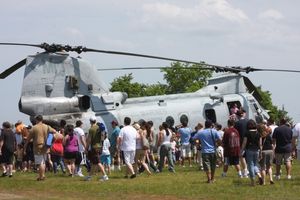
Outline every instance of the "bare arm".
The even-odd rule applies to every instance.
[[[247,142],[247,138],[245,136],[243,139],[241,150],[241,152],[243,152],[246,146]]]
[[[85,136],[83,134],[81,137],[80,135],[80,139],[82,146],[83,144],[84,149],[87,149]]]

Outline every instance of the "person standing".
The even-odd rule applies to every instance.
[[[224,149],[224,163],[222,177],[226,177],[226,174],[228,170],[228,166],[230,165],[234,165],[238,173],[238,177],[242,177],[242,174],[239,163],[240,145],[240,137],[238,132],[234,127],[235,122],[234,119],[229,119],[227,123],[228,127],[224,129],[224,135],[222,141],[222,145]]]
[[[247,124],[249,120],[249,119],[246,118],[246,112],[243,108],[239,108],[241,109],[237,111],[236,114],[238,118],[238,120],[235,124],[235,129],[239,132],[240,138],[240,143],[242,146],[244,136],[246,135],[247,129]],[[245,153],[241,155],[240,156],[240,161],[241,167],[243,171],[242,172],[243,177],[248,178],[249,170],[248,172],[246,160],[245,157],[246,157]]]
[[[75,176],[84,177],[84,175],[82,173],[81,164],[83,160],[83,163],[86,163],[84,159],[86,158],[85,153],[86,141],[85,134],[82,128],[83,124],[81,120],[77,120],[79,121],[76,121],[76,128],[74,128],[74,133],[77,137],[79,141],[79,149],[78,153],[76,157],[75,164],[76,167],[75,172]]]
[[[66,164],[67,169],[69,173],[69,176],[73,177],[75,173],[75,160],[79,150],[79,140],[76,134],[74,134],[74,126],[72,125],[67,125],[65,129],[65,136],[63,142],[65,148],[64,149],[64,160]]]
[[[158,140],[158,146],[160,146],[160,148],[159,155],[160,153],[158,169],[161,173],[165,162],[165,157],[167,157],[168,163],[168,169],[169,171],[174,173],[175,172],[174,165],[172,157],[172,152],[171,141],[173,136],[173,132],[172,131],[169,127],[168,123],[164,122],[162,124],[162,128],[159,133]]]
[[[125,125],[121,130],[118,139],[118,146],[121,151],[123,151],[124,157],[124,161],[126,165],[127,169],[125,177],[128,177],[128,173],[130,174],[130,178],[135,178],[136,176],[133,166],[133,164],[135,161],[136,142],[137,134],[138,134],[135,128],[134,128],[129,124],[131,124],[131,120],[129,117],[125,117],[124,120],[124,125]]]
[[[263,182],[259,169],[259,160],[261,157],[261,152],[262,148],[261,144],[261,139],[260,135],[257,130],[257,125],[255,121],[253,120],[249,120],[247,124],[247,131],[244,137],[241,149],[241,156],[245,150],[246,156],[246,160],[247,166],[249,170],[249,173],[251,181],[251,186],[255,186],[255,175],[258,175],[260,186],[261,184],[262,186]]]
[[[291,158],[292,148],[292,140],[293,134],[292,130],[287,124],[287,120],[283,117],[280,121],[280,126],[276,128],[275,129],[273,133],[272,140],[274,146],[275,144],[275,150],[276,170],[276,179],[279,180],[280,178],[280,173],[282,161],[283,160],[286,167],[287,179],[291,179],[291,164],[292,156]]]
[[[182,127],[178,129],[178,133],[180,137],[181,145],[181,164],[184,168],[185,166],[184,162],[186,158],[187,160],[188,158],[189,166],[192,167],[191,158],[191,147],[190,140],[192,131],[193,130],[186,125],[188,125],[186,121],[183,121],[182,126]]]
[[[33,147],[35,164],[38,166],[39,170],[39,174],[37,180],[38,181],[46,180],[45,179],[45,163],[46,163],[48,147],[45,144],[46,138],[47,140],[48,133],[52,133],[55,134],[56,130],[49,126],[43,123],[43,119],[42,115],[39,115],[35,117],[36,123],[32,128],[25,144],[24,149],[26,149],[28,144],[31,139],[33,140]],[[23,152],[26,153],[26,151]]]
[[[202,149],[202,156],[204,171],[206,172],[207,178],[207,183],[212,183],[216,180],[214,178],[216,166],[217,157],[216,156],[216,147],[217,145],[221,145],[221,140],[220,136],[217,131],[213,128],[213,122],[210,120],[206,120],[205,123],[205,129],[197,132],[195,136],[194,135],[193,140],[200,140]]]
[[[13,176],[12,172],[13,168],[13,161],[14,153],[16,150],[16,145],[17,147],[16,141],[15,134],[12,130],[11,125],[9,122],[4,122],[2,125],[3,130],[2,128],[0,139],[0,163],[2,164],[3,172],[2,176],[7,176],[11,177]]]
[[[110,145],[110,150],[112,161],[111,170],[114,170],[114,164],[116,163],[117,168],[120,172],[121,168],[120,162],[121,164],[120,157],[120,152],[118,148],[117,147],[117,140],[119,136],[120,130],[119,126],[117,121],[113,120],[111,123],[112,129],[113,129],[112,133],[110,137],[110,141],[111,147]]]
[[[103,175],[100,179],[102,181],[106,181],[109,179],[102,164],[101,163],[100,157],[102,149],[103,142],[102,139],[100,128],[97,124],[96,121],[96,117],[94,116],[93,115],[90,119],[91,129],[90,127],[86,145],[89,148],[88,153],[88,157],[91,162],[91,168],[89,172],[89,175],[85,177],[85,178],[86,181],[90,181],[92,178],[93,173],[96,171],[96,168],[99,168]]]
[[[272,142],[272,136],[271,138],[272,129],[264,124],[259,124],[258,127],[258,131],[261,137],[262,143],[262,157],[259,164],[260,164],[261,172],[263,183],[264,186],[265,184],[265,179],[267,173],[269,175],[270,183],[270,184],[274,184],[272,170],[272,165],[274,154],[274,150]]]

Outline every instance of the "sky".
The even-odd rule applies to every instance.
[[[24,1],[14,0],[2,0],[0,10],[0,42],[10,42],[39,44],[43,42],[85,46],[90,48],[120,51],[125,51],[195,61],[203,61],[207,63],[225,66],[252,66],[258,68],[287,69],[300,70],[300,15],[298,11],[300,1],[294,0],[287,1],[281,0],[253,0],[249,1],[231,0],[189,0],[185,1],[177,0],[112,0],[108,1],[100,0],[53,0],[49,1],[28,0]],[[247,75],[255,85],[260,86],[271,93],[274,104],[285,109],[295,122],[300,122],[300,114],[298,109],[300,94],[297,90],[300,78],[300,73],[256,72]],[[18,102],[20,97],[24,68],[22,68],[0,82],[1,101],[0,106],[0,123],[6,121],[15,122],[20,119],[29,124],[29,118],[18,111]],[[171,62],[149,59],[90,53],[84,53],[80,55],[98,68],[131,67],[146,67],[169,66]],[[0,46],[0,73],[28,55],[32,55],[43,50],[30,47]],[[152,71],[133,71],[134,81],[148,83],[164,82],[161,71],[150,70]],[[115,77],[130,73],[127,71],[107,71],[98,73],[107,83],[111,83]]]

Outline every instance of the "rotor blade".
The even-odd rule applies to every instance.
[[[165,57],[155,56],[143,54],[132,53],[128,52],[112,51],[102,50],[86,48],[83,48],[82,52],[94,52],[108,54],[120,55],[129,56],[141,57],[148,58],[163,60],[173,61],[186,63],[195,64],[201,64],[214,69],[214,70],[225,71],[229,71],[237,73],[243,71],[243,69],[238,69],[227,67],[220,66],[216,65],[209,64],[197,62],[185,60],[177,59]]]
[[[7,69],[3,72],[0,74],[0,79],[4,79],[5,78],[20,68],[26,64],[26,58],[22,60],[11,67]]]
[[[145,70],[143,69],[150,70],[158,70],[168,68],[172,69],[170,68],[172,67],[129,67],[125,68],[108,68],[96,69],[99,71],[111,71],[128,70]],[[212,68],[208,67],[190,67],[186,68],[181,68],[184,69],[191,69],[208,70],[213,70]]]
[[[15,46],[28,46],[41,48],[41,44],[34,44],[20,43],[0,43],[0,45],[4,45]]]
[[[300,70],[292,70],[276,69],[266,69],[258,68],[246,67],[248,68],[244,68],[246,69],[246,73],[258,71],[268,71],[273,72],[271,71],[276,72],[281,72],[296,73],[300,73]]]

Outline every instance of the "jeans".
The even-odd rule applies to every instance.
[[[163,144],[162,146],[161,144],[160,151],[160,160],[158,168],[161,172],[164,165],[164,161],[166,156],[167,156],[168,164],[169,171],[174,171],[172,172],[176,171],[174,169],[174,165],[172,157],[172,153],[171,144]]]
[[[51,154],[51,159],[53,163],[53,169],[54,173],[58,173],[57,172],[58,165],[60,165],[62,172],[65,172],[65,166],[63,161],[62,156],[53,154]]]
[[[254,178],[256,173],[259,173],[259,154],[258,150],[256,151],[250,150],[246,150],[246,161],[250,177],[250,178]]]

